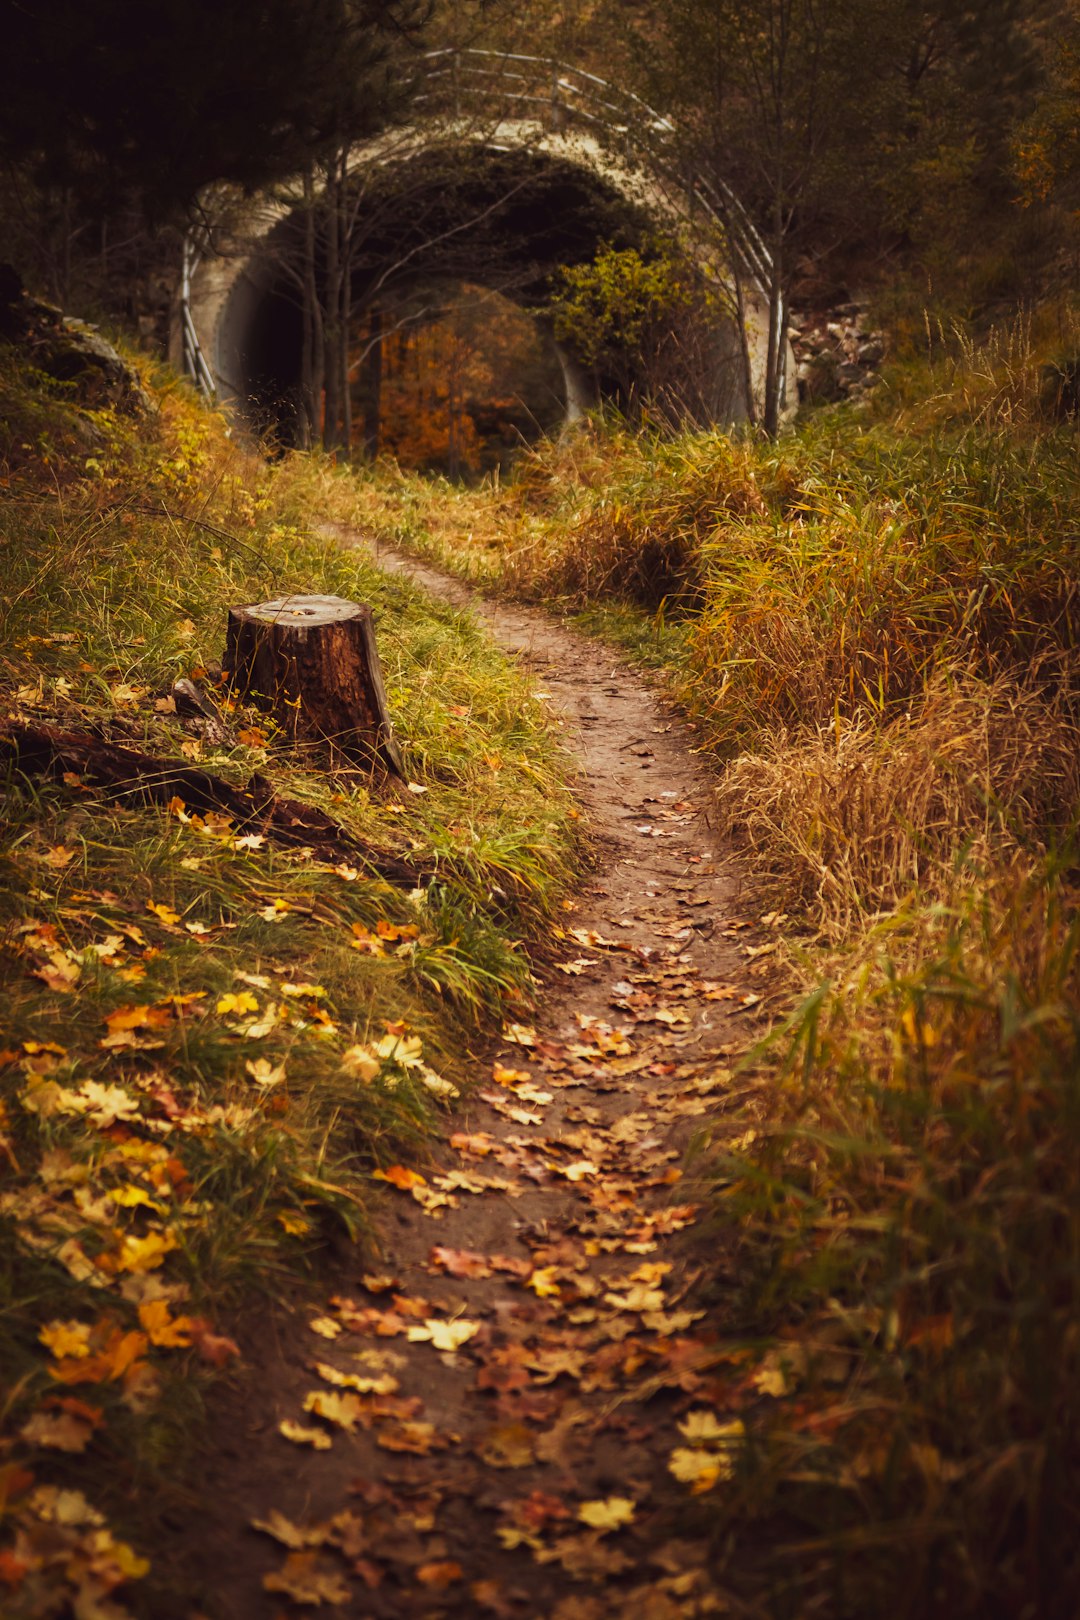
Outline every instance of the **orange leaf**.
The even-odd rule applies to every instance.
[[[400,1165],[395,1165],[384,1171],[379,1169],[373,1173],[372,1179],[385,1181],[402,1190],[408,1190],[414,1187],[427,1185],[425,1178],[417,1172],[408,1169]]]
[[[425,1586],[441,1590],[464,1577],[461,1565],[451,1560],[428,1562],[419,1566],[416,1571],[417,1580]]]
[[[194,1325],[192,1318],[186,1316],[170,1317],[168,1301],[160,1299],[146,1302],[138,1307],[138,1314],[141,1326],[148,1336],[152,1345],[165,1348],[186,1348],[192,1344],[191,1331]]]

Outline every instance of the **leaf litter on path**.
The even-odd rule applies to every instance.
[[[385,1188],[384,1276],[348,1261],[337,1292],[309,1313],[300,1345],[266,1361],[274,1421],[244,1479],[226,1468],[221,1488],[257,1502],[261,1546],[277,1538],[287,1556],[275,1571],[249,1550],[221,1600],[258,1620],[275,1620],[282,1597],[302,1608],[348,1606],[382,1620],[491,1614],[513,1620],[672,1620],[723,1612],[709,1569],[706,1523],[686,1514],[694,1500],[722,1490],[743,1459],[745,1407],[767,1396],[721,1346],[702,1283],[722,1275],[722,1254],[694,1242],[699,1203],[681,1168],[682,1153],[705,1107],[746,1106],[753,1086],[732,1090],[733,1056],[746,1045],[762,986],[750,992],[722,852],[710,848],[696,807],[707,803],[708,785],[673,725],[658,723],[655,697],[623,671],[616,703],[603,690],[611,655],[518,610],[491,609],[499,635],[546,657],[545,681],[569,712],[582,692],[603,720],[582,742],[588,812],[604,855],[604,880],[573,902],[573,925],[553,929],[558,959],[537,968],[537,1004],[510,1017],[477,1072],[478,1087],[458,1104],[434,1164],[389,1163],[372,1174]],[[654,737],[647,759],[626,750],[626,739]],[[344,1512],[354,1516],[348,1537],[328,1530]],[[252,1568],[263,1568],[264,1608],[253,1593]],[[647,788],[663,773],[670,786],[660,801]]]

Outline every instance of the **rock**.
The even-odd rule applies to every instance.
[[[95,406],[108,405],[137,414],[149,414],[156,408],[134,371],[111,344],[101,337],[93,326],[64,316],[58,308],[29,295],[13,266],[0,264],[0,338],[25,348],[37,369],[59,381],[72,383],[80,403]]]
[[[59,330],[37,345],[36,359],[40,369],[60,381],[69,381],[75,384],[81,401],[91,405],[109,405],[138,414],[148,414],[153,407],[136,374],[115,349],[90,326],[71,320],[64,320]]]
[[[857,357],[862,364],[872,366],[879,364],[884,357],[885,349],[883,341],[872,337],[858,346]]]
[[[806,363],[806,375],[799,382],[801,403],[822,404],[837,401],[844,395],[839,382],[835,357],[826,350]]]

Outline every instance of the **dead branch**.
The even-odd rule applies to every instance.
[[[178,797],[189,812],[215,811],[229,817],[238,830],[254,831],[283,846],[308,848],[317,859],[335,864],[357,864],[393,884],[414,888],[432,873],[389,853],[366,846],[327,814],[314,806],[278,795],[265,778],[256,774],[240,789],[213,774],[180,761],[158,758],[87,733],[67,731],[52,725],[10,721],[0,724],[0,758],[27,776],[61,777],[71,772],[114,799],[167,804]]]

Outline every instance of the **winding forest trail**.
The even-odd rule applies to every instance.
[[[598,845],[597,867],[566,918],[557,961],[539,967],[536,1018],[491,1045],[475,1090],[457,1106],[433,1166],[388,1188],[379,1265],[345,1261],[334,1294],[268,1338],[252,1331],[243,1347],[250,1374],[217,1418],[223,1440],[205,1489],[212,1510],[187,1530],[198,1539],[202,1609],[216,1620],[267,1620],[295,1612],[292,1599],[322,1604],[319,1613],[383,1617],[493,1616],[519,1620],[658,1620],[743,1611],[724,1594],[710,1556],[710,1484],[725,1476],[739,1438],[738,1395],[725,1380],[716,1341],[725,1281],[723,1232],[703,1229],[705,1210],[683,1170],[684,1148],[704,1116],[736,1103],[728,1064],[760,1014],[767,951],[738,914],[739,871],[709,829],[710,779],[692,755],[692,740],[658,695],[605,648],[535,612],[473,598],[465,586],[380,546],[378,564],[475,613],[541,679],[554,719],[581,763],[580,799]],[[282,1422],[308,1430],[308,1442],[281,1435]]]

